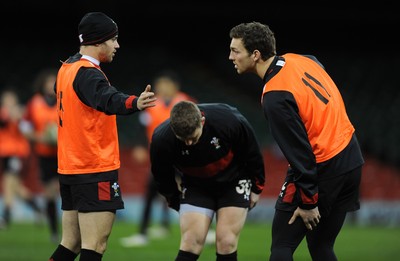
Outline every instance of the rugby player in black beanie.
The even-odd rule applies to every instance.
[[[81,45],[93,45],[101,43],[106,41],[114,37],[118,34],[118,27],[116,23],[108,16],[101,12],[90,12],[85,15],[81,20],[78,27],[79,39]]]
[[[74,261],[79,254],[79,261],[101,261],[107,248],[107,244],[116,216],[117,210],[125,209],[118,181],[120,162],[117,123],[117,115],[130,115],[155,105],[155,98],[150,85],[146,86],[144,91],[138,96],[121,92],[111,84],[106,75],[101,69],[101,63],[111,63],[117,51],[120,47],[118,41],[118,27],[112,19],[103,13],[99,12],[91,12],[84,15],[79,24],[78,29],[80,42],[79,51],[61,63],[61,67],[58,71],[55,89],[57,94],[58,124],[57,152],[62,215],[62,239],[48,260],[53,261]]]

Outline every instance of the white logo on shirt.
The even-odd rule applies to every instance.
[[[214,145],[215,146],[215,150],[216,149],[222,148],[221,147],[219,143],[219,139],[215,137],[213,137],[210,143]]]

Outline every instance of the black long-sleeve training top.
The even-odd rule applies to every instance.
[[[176,171],[180,172],[185,183],[190,183],[197,186],[221,188],[227,183],[242,177],[251,179],[252,185],[251,191],[258,194],[263,191],[265,180],[265,173],[263,157],[253,128],[244,116],[235,108],[226,104],[218,103],[198,104],[200,110],[205,118],[202,134],[197,144],[188,147],[183,141],[177,139],[171,128],[169,119],[165,121],[155,129],[150,146],[151,169],[159,188],[159,192],[168,198],[178,193],[175,177]]]

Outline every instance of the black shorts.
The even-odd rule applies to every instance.
[[[41,181],[45,184],[52,180],[56,178],[58,179],[57,167],[58,167],[57,157],[56,156],[52,157],[48,157],[38,156],[38,161],[40,172],[40,177]]]
[[[361,173],[362,175],[361,167],[359,167],[342,175],[336,178],[321,181],[319,184],[319,206],[320,204],[319,210],[321,214],[328,214],[332,211],[339,212],[348,212],[355,211],[360,209],[360,193]]]
[[[319,211],[322,216],[327,216],[333,211],[345,212],[354,211],[360,209],[360,200],[359,196],[360,192],[361,172],[361,167],[357,168],[339,176],[334,177],[324,180],[318,182],[319,197],[318,204]],[[285,211],[294,211],[298,205],[300,196],[296,192],[292,202],[283,202],[282,197],[278,197],[276,208]],[[284,194],[285,190],[280,192]],[[287,184],[284,188],[288,188]]]
[[[226,207],[235,206],[233,207],[249,208],[250,202],[251,183],[250,179],[242,179],[232,183],[224,184],[223,187],[212,187],[214,186],[206,187],[192,186],[189,184],[184,184],[183,191],[181,195],[181,204],[188,204],[199,207],[204,208],[210,209],[216,211],[221,208]]]
[[[78,184],[64,184],[60,182],[61,206],[62,210],[77,210],[80,212],[86,212],[109,211],[115,212],[118,209],[124,209],[124,203],[121,195],[121,191],[117,180],[113,180],[111,181],[105,181],[92,183]]]

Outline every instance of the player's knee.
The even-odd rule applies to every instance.
[[[233,252],[237,250],[238,240],[238,239],[235,235],[231,234],[232,235],[226,235],[222,236],[222,237],[217,235],[216,240],[216,244],[217,252],[221,254],[228,254]]]
[[[309,252],[313,260],[336,261],[337,259],[334,252],[333,246],[327,245],[308,245]]]

